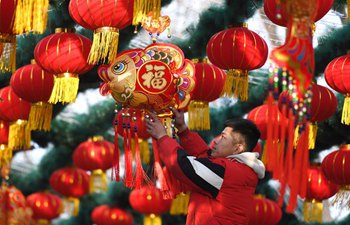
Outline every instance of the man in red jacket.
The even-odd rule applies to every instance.
[[[263,178],[265,174],[265,168],[262,162],[258,158],[259,154],[251,152],[260,137],[260,133],[254,123],[248,120],[242,119],[230,120],[225,123],[225,127],[221,134],[220,138],[215,139],[212,149],[209,149],[206,143],[201,139],[197,133],[189,131],[184,119],[184,112],[172,109],[175,119],[175,127],[177,128],[180,144],[177,143],[175,139],[169,137],[164,127],[156,115],[150,113],[150,118],[146,118],[147,130],[153,138],[157,139],[160,157],[164,163],[169,172],[175,179],[172,183],[175,184],[176,189],[183,191],[191,191],[191,195],[188,207],[188,213],[186,223],[188,225],[247,225],[249,220],[249,213],[253,200],[253,196],[258,182],[258,178]]]

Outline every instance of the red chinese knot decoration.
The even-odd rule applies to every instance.
[[[234,96],[245,102],[248,98],[248,70],[253,70],[262,67],[266,61],[268,54],[268,48],[264,39],[254,32],[245,27],[234,27],[219,32],[212,36],[207,45],[207,54],[210,62],[221,69],[228,70],[225,89],[225,93],[229,96],[232,95],[232,83],[234,86]]]
[[[81,35],[69,32],[69,29],[57,28],[56,33],[43,38],[36,46],[34,52],[36,63],[46,71],[55,75],[54,87],[50,97],[49,102],[54,104],[58,102],[67,103],[74,102],[77,95],[79,84],[79,80],[78,75],[86,73],[94,67],[86,63],[87,59],[92,44],[91,40]]]
[[[93,222],[97,225],[132,225],[133,223],[133,218],[131,214],[125,210],[123,209],[114,207],[112,208],[106,205],[100,205],[93,210],[91,216]]]
[[[119,34],[119,30],[124,28],[131,24],[133,13],[133,7],[134,1],[126,0],[106,0],[102,1],[94,0],[90,1],[72,0],[69,4],[69,12],[74,21],[89,30],[94,30],[93,44],[87,61],[91,64],[96,64],[101,61],[104,63],[109,63],[114,59],[117,54]],[[114,10],[110,10],[112,6]]]
[[[15,73],[11,77],[10,84],[12,88],[16,95],[25,100],[32,103],[28,120],[28,125],[31,130],[40,130],[49,131],[51,122],[52,114],[52,104],[47,103],[51,95],[54,83],[54,76],[44,70],[33,61],[32,60],[32,64],[27,65],[17,69]]]

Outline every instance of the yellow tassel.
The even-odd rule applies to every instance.
[[[350,209],[350,185],[345,185],[347,186],[342,186],[340,190],[337,193],[331,203],[332,205],[333,206],[339,209],[341,209],[345,208]]]
[[[232,89],[234,77],[234,70],[228,70],[226,75],[226,79],[224,87],[224,96],[228,97],[232,97]]]
[[[107,192],[108,182],[106,173],[99,169],[100,170],[95,170],[91,173],[89,182],[90,192],[91,193],[98,193]]]
[[[50,130],[52,115],[52,111],[53,107],[52,104],[47,103],[43,102],[38,102],[33,104],[32,104],[30,112],[28,121],[28,125],[30,130],[39,130],[48,131]]]
[[[266,141],[264,145],[263,144],[263,149],[261,158],[262,162],[266,165],[267,163],[266,148],[267,146]]]
[[[77,74],[67,73],[63,73],[65,74],[60,74],[55,76],[54,82],[54,86],[49,100],[49,103],[56,104],[57,102],[68,103],[75,102],[76,97],[78,92],[79,83],[79,79]]]
[[[348,93],[344,100],[342,115],[341,122],[342,123],[346,125],[350,125],[350,96]]]
[[[237,98],[238,98],[242,101],[247,101],[248,99],[248,73],[247,71],[237,70],[233,70],[233,87],[234,91],[233,95]]]
[[[48,11],[49,4],[49,0],[19,0],[17,2],[15,18],[13,29],[13,33],[20,34],[32,31],[32,32],[42,34],[46,27]]]
[[[162,222],[161,217],[154,214],[149,214],[151,215],[146,215],[144,218],[144,225],[162,225]]]
[[[78,198],[71,197],[67,197],[63,199],[63,201],[64,213],[65,213],[71,216],[77,216],[79,212],[79,208],[80,202]]]
[[[139,139],[140,153],[141,159],[143,163],[148,164],[150,163],[150,152],[149,145],[148,141],[143,139]]]
[[[103,63],[106,64],[110,63],[116,57],[118,48],[119,36],[119,31],[117,28],[111,27],[101,27],[103,28],[99,28],[94,31],[93,42],[88,58],[88,63],[91,64]]]
[[[350,0],[347,0],[347,17],[349,21],[350,19],[350,13],[349,15],[350,11]]]
[[[294,132],[294,136],[293,145],[295,149],[297,146],[298,141],[299,137],[299,125],[297,125],[297,127],[296,127]]]
[[[17,121],[10,125],[9,131],[9,135],[8,148],[12,149],[13,150],[30,149],[31,132],[27,125],[27,121],[23,120],[17,120]]]
[[[310,122],[309,137],[309,149],[314,149],[315,147],[315,145],[317,133],[318,128],[317,123],[311,124]]]
[[[185,193],[181,192],[183,193],[178,194],[175,199],[173,199],[170,210],[170,214],[173,215],[182,215],[180,214],[186,215],[188,211],[188,206],[190,195],[190,193]]]
[[[10,166],[12,158],[12,149],[10,149],[6,146],[8,145],[1,144],[0,147],[0,163],[1,177],[6,180],[10,179],[9,178]]]
[[[1,57],[0,58],[0,72],[15,72],[16,68],[16,35],[2,34],[0,34],[0,43],[2,51],[0,53]]]
[[[303,207],[304,219],[305,222],[317,222],[321,223],[324,221],[322,221],[323,203],[319,201],[313,200],[306,200],[304,203]]]
[[[161,0],[135,0],[134,3],[133,18],[132,25],[136,26],[143,22],[146,16],[147,18],[148,13],[152,11],[153,13],[153,17],[156,18],[160,17],[161,4]]]
[[[36,225],[51,225],[50,221],[43,219],[38,219],[40,220],[36,220]]]
[[[210,130],[210,119],[209,108],[209,104],[208,102],[192,100],[189,105],[188,108],[188,114],[189,118],[188,121],[188,125],[189,129],[194,130],[192,129],[199,130]]]

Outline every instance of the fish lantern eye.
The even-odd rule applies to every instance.
[[[118,62],[112,67],[113,73],[114,73],[118,75],[124,73],[126,71],[127,67],[127,65],[123,62]]]

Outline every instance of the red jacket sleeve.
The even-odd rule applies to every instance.
[[[196,132],[192,132],[188,129],[186,129],[186,130],[180,133],[178,133],[178,135],[180,142],[181,147],[190,155],[197,157],[205,156],[206,157],[208,156],[207,153],[209,149],[208,145],[204,141]]]

